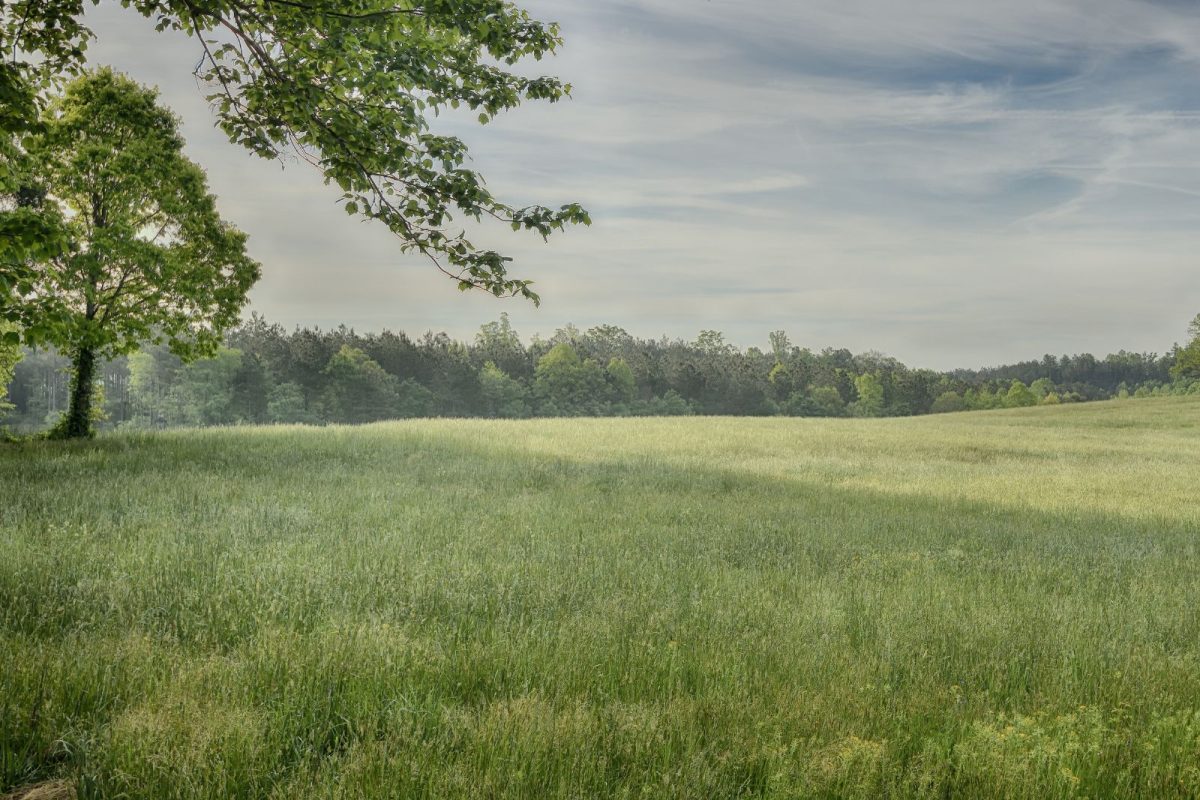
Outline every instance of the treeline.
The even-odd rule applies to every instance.
[[[287,330],[256,315],[229,333],[217,357],[186,364],[159,345],[106,362],[98,372],[97,422],[101,427],[203,425],[247,423],[360,423],[386,419],[433,416],[512,418],[559,416],[688,415],[895,416],[1105,399],[1118,395],[1200,391],[1192,377],[1172,373],[1178,355],[1118,353],[1101,360],[1089,355],[1054,357],[984,370],[944,372],[908,368],[896,359],[873,352],[855,355],[844,349],[811,350],[793,345],[783,332],[771,333],[769,350],[735,348],[717,331],[703,331],[694,341],[637,339],[618,327],[602,326],[583,331],[570,326],[524,345],[505,317],[483,326],[470,343],[428,332],[417,340],[397,331],[362,335],[349,328]],[[15,367],[8,388],[9,413],[1,422],[19,432],[52,426],[66,407],[70,381],[68,359],[50,350],[26,351]]]
[[[1123,350],[1099,360],[1090,354],[1054,356],[1046,355],[1042,359],[978,370],[956,370],[953,375],[974,385],[983,381],[1003,382],[1017,380],[1030,384],[1041,379],[1049,380],[1056,386],[1075,394],[1086,400],[1105,399],[1116,395],[1123,389],[1129,390],[1146,385],[1160,385],[1172,381],[1171,369],[1176,365],[1178,351],[1162,355],[1127,352]]]

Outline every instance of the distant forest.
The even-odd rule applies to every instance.
[[[362,423],[388,419],[437,416],[504,418],[582,416],[687,415],[896,416],[1088,401],[1134,395],[1200,393],[1200,379],[1177,368],[1182,349],[1165,354],[1119,352],[1100,359],[1089,354],[1055,356],[987,369],[944,372],[911,368],[881,353],[854,354],[844,349],[811,350],[793,345],[782,331],[770,334],[770,349],[732,347],[718,331],[703,331],[694,341],[637,339],[619,327],[601,326],[582,331],[570,326],[524,345],[505,316],[482,327],[471,342],[458,342],[441,332],[414,339],[401,332],[360,334],[351,329],[284,328],[255,315],[228,334],[217,357],[185,365],[162,345],[104,363],[100,378],[99,428],[225,425],[241,423]],[[64,413],[70,384],[68,359],[52,350],[25,351],[14,369],[0,425],[21,433],[48,428]]]

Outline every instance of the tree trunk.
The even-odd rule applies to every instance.
[[[73,377],[69,408],[66,416],[60,426],[61,438],[85,438],[93,435],[91,415],[94,385],[95,367],[95,350],[82,346],[76,353],[73,365]]]

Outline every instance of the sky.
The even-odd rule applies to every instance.
[[[463,339],[505,311],[524,339],[564,326],[620,325],[636,336],[693,339],[702,329],[718,329],[736,345],[766,348],[768,332],[783,329],[797,345],[883,351],[911,365],[934,368],[975,367],[1063,353],[1165,350],[1182,339],[1200,303],[1200,8],[1186,0],[659,0],[524,0],[536,19],[559,21],[566,43],[557,56],[521,69],[555,74],[575,87],[571,101],[527,104],[483,127],[462,117],[434,119],[434,130],[462,136],[492,191],[509,205],[583,203],[595,222],[543,240],[499,226],[472,238],[515,258],[512,274],[534,280],[543,305],[460,291],[422,258],[401,254],[392,233],[341,212],[336,191],[305,163],[258,160],[228,141],[218,129],[192,73],[201,52],[194,39],[154,31],[151,23],[107,0],[87,15],[97,38],[88,56],[154,86],[183,120],[189,155],[206,169],[222,215],[250,234],[250,253],[264,265],[249,308],[285,325],[351,326],[359,330],[444,331]]]

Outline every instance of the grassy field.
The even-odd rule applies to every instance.
[[[892,420],[696,419],[408,422],[352,428],[250,428],[107,436],[81,445],[38,443],[0,447],[0,793],[55,778],[71,781],[81,797],[228,798],[1196,797],[1200,788],[1200,400],[1171,398]]]

